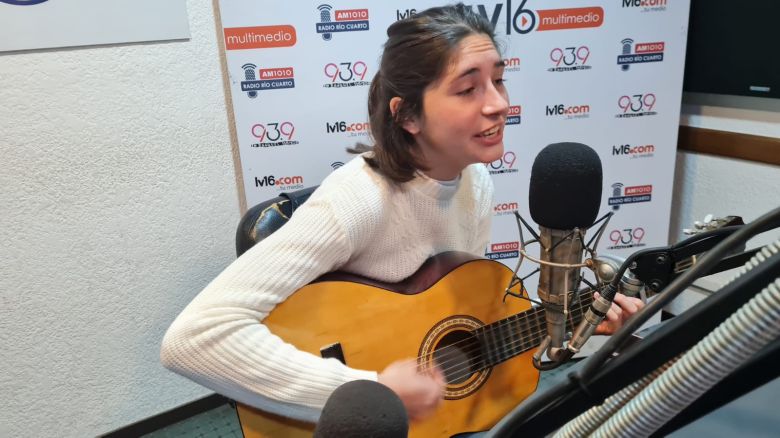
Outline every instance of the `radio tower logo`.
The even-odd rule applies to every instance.
[[[320,23],[328,23],[332,22],[330,13],[332,9],[331,5],[323,4],[317,7],[320,12]],[[332,39],[332,33],[322,33],[323,40],[328,41]]]
[[[316,23],[316,32],[322,35],[323,40],[330,41],[333,36],[332,34],[338,32],[344,32],[365,31],[369,30],[369,9],[356,9],[334,10],[332,6],[328,4],[322,4],[317,7],[319,14],[319,22]],[[330,13],[333,12],[333,17]]]

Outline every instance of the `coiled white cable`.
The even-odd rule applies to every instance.
[[[648,436],[745,361],[757,351],[780,335],[780,279],[778,279],[741,308],[675,363],[679,356],[605,400],[603,404],[590,409],[568,423],[556,432],[555,437],[578,437],[591,435],[598,437],[629,436]],[[747,262],[726,284],[731,283],[773,255],[780,252],[780,241],[766,246]]]
[[[554,438],[573,438],[586,436],[594,431],[637,394],[666,370],[678,359],[674,358],[652,372],[609,397],[600,405],[591,408],[569,422],[560,429],[554,434]]]
[[[689,351],[676,363],[643,390],[625,406],[593,433],[593,437],[637,437],[650,435],[758,351],[780,335],[780,278],[777,278]],[[769,257],[780,252],[780,243],[776,242],[764,248],[739,271],[739,277]]]

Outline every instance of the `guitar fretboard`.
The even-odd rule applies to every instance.
[[[538,347],[547,333],[544,307],[538,306],[524,312],[488,324],[473,331],[474,335],[480,341],[482,362],[480,368],[485,369],[496,365],[534,348]],[[577,326],[582,319],[584,313],[593,301],[593,291],[581,292],[579,298],[569,306],[570,313],[567,319],[567,329],[572,330]]]

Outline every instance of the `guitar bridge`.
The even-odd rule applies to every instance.
[[[346,365],[345,356],[344,358],[343,350],[340,343],[336,343],[325,346],[320,349],[321,357],[326,358],[334,358]]]

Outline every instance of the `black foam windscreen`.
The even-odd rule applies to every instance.
[[[539,225],[550,229],[569,230],[576,227],[586,228],[593,224],[600,208],[602,189],[602,168],[599,156],[592,148],[580,143],[563,142],[548,145],[536,157],[532,167],[529,190],[529,208],[532,219]]]
[[[400,399],[391,389],[377,382],[366,380],[359,380],[346,383],[337,388],[327,400],[315,429],[314,438],[362,438],[366,437],[387,438],[406,438],[408,434],[409,422],[407,413]]]

